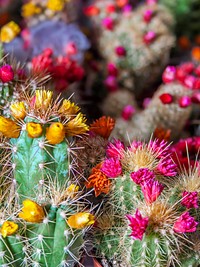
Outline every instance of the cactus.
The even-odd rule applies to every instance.
[[[187,121],[194,112],[198,116],[199,112],[198,97],[195,96],[195,91],[199,89],[199,79],[198,68],[193,63],[189,62],[176,67],[172,66],[168,66],[163,73],[163,83],[154,94],[152,98],[144,110],[138,110],[138,109],[133,98],[132,105],[135,111],[127,117],[123,114],[124,110],[129,115],[125,109],[125,107],[122,108],[123,99],[117,98],[120,91],[111,93],[110,94],[105,101],[103,106],[105,107],[107,112],[114,114],[115,111],[113,105],[116,101],[116,97],[118,102],[118,107],[121,108],[121,117],[116,118],[116,125],[112,135],[121,139],[127,142],[131,139],[139,139],[148,140],[156,128],[160,128],[171,131],[171,139],[174,140],[179,137]],[[110,99],[110,105],[108,109],[107,99]],[[129,102],[131,99],[129,96]]]
[[[137,8],[137,9],[117,14],[115,12],[111,14],[105,12],[100,12],[99,17],[101,20],[101,25],[98,26],[101,30],[97,37],[98,39],[99,52],[106,61],[106,63],[114,63],[118,70],[117,80],[119,84],[130,90],[134,90],[137,95],[141,95],[142,91],[151,83],[155,81],[166,64],[168,60],[170,51],[174,43],[175,39],[170,29],[174,23],[171,15],[163,6],[157,5],[149,5],[143,4]],[[105,10],[108,5],[105,4]]]
[[[173,162],[170,156],[170,147],[163,141],[154,140],[147,144],[140,142],[134,142],[127,148],[123,148],[119,149],[119,141],[108,145],[107,154],[113,157],[106,158],[101,166],[101,171],[113,182],[102,214],[97,221],[97,225],[94,236],[97,253],[108,259],[112,266],[139,266],[146,267],[153,266],[157,267],[178,266],[198,266],[200,262],[199,257],[199,251],[196,246],[196,253],[191,247],[192,237],[189,233],[193,234],[197,229],[198,220],[197,211],[198,205],[195,206],[194,199],[179,194],[175,194],[175,183],[182,191],[181,180],[183,184],[185,180],[181,176],[177,179],[173,177],[176,175],[176,166]],[[191,174],[187,175],[190,185],[195,184]],[[194,170],[194,176],[197,180],[197,174],[199,170]]]
[[[79,112],[79,107],[67,100],[62,101],[58,99],[53,101],[52,96],[52,92],[43,90],[37,90],[34,96],[23,98],[22,96],[23,101],[10,104],[10,119],[0,116],[0,132],[5,138],[1,145],[3,153],[1,159],[2,170],[1,171],[1,209],[0,266],[38,266],[45,267],[72,266],[80,260],[81,255],[84,244],[83,236],[88,226],[94,223],[94,216],[90,213],[85,211],[83,203],[81,203],[81,193],[79,189],[78,182],[73,175],[76,169],[72,150],[73,136],[84,134],[88,129],[83,114]]]

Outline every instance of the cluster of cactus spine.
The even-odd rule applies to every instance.
[[[85,119],[78,106],[68,100],[52,100],[52,92],[43,90],[36,90],[35,95],[23,97],[23,101],[10,104],[10,118],[0,117],[0,132],[2,136],[1,150],[1,194],[0,263],[1,266],[20,266],[49,267],[74,266],[74,264],[80,260],[81,254],[81,250],[84,246],[83,235],[88,226],[94,223],[94,216],[88,211],[90,207],[85,208],[83,202],[81,204],[81,193],[79,188],[77,179],[72,175],[75,170],[75,163],[73,157],[73,136],[80,135],[88,131],[88,127],[85,123]]]
[[[199,170],[194,170],[187,174],[187,179],[180,175],[179,179],[175,179],[176,171],[176,166],[170,157],[170,149],[164,142],[158,141],[150,141],[148,145],[141,142],[134,142],[126,149],[120,141],[116,141],[108,146],[107,154],[108,158],[101,164],[101,171],[112,179],[112,185],[104,212],[97,221],[95,240],[97,251],[111,262],[113,266],[136,266],[148,267],[153,266],[157,267],[178,266],[196,267],[200,264],[199,251],[196,244],[196,251],[194,251],[193,244],[194,239],[188,233],[192,234],[196,231],[199,218],[197,215],[197,202],[195,207],[193,200],[188,197],[192,192],[199,192],[199,183],[192,187],[199,178]],[[182,221],[188,220],[188,228]],[[187,191],[188,195],[182,196],[183,191]],[[187,182],[188,187],[181,186]],[[176,192],[178,187],[179,193]]]

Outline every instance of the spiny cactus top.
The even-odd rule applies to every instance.
[[[94,217],[89,211],[90,207],[85,210],[82,202],[77,179],[71,174],[75,174],[75,164],[73,156],[73,137],[86,133],[88,129],[85,118],[81,112],[79,107],[67,100],[53,100],[51,91],[37,90],[35,95],[23,97],[23,101],[19,102],[13,102],[10,106],[10,118],[0,117],[0,132],[2,136],[1,149],[1,200],[2,198],[1,208],[0,265],[3,266],[26,266],[43,267],[72,266],[80,259],[81,249],[84,245],[83,236],[83,229],[94,223]]]
[[[196,232],[199,219],[196,212],[198,208],[199,183],[196,182],[199,177],[199,169],[194,169],[189,173],[181,174],[178,179],[175,178],[176,172],[176,166],[170,156],[170,148],[164,141],[150,141],[148,145],[141,142],[133,142],[127,149],[119,140],[115,140],[115,142],[108,145],[107,156],[99,168],[102,174],[109,179],[109,185],[106,194],[110,191],[104,211],[97,221],[95,240],[99,252],[112,261],[115,266],[166,267],[171,264],[174,266],[198,266],[199,262],[199,251],[194,251],[193,247],[189,250],[190,236],[186,234]],[[97,171],[93,173],[89,179],[89,183],[93,182],[95,174],[97,180]]]

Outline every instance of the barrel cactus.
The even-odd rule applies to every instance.
[[[0,117],[1,149],[1,208],[0,266],[53,266],[72,266],[79,261],[84,244],[83,236],[88,226],[94,223],[94,216],[90,212],[90,207],[85,207],[81,198],[81,193],[75,173],[76,166],[73,155],[73,137],[88,132],[85,118],[76,105],[68,100],[52,100],[52,92],[43,90],[36,90],[35,94],[30,97],[26,95],[22,101],[10,103],[10,118]]]
[[[198,266],[200,262],[199,257],[199,251],[196,246],[195,251],[191,245],[193,240],[192,234],[197,234],[197,227],[199,219],[197,215],[198,204],[198,193],[194,201],[190,194],[194,194],[191,190],[182,196],[182,193],[190,187],[184,187],[180,184],[185,184],[186,178],[180,175],[178,179],[175,178],[176,174],[176,166],[173,162],[170,156],[170,147],[163,141],[154,140],[146,144],[142,142],[132,142],[130,146],[126,148],[119,140],[116,140],[108,145],[107,153],[107,157],[100,166],[100,170],[110,181],[110,190],[108,196],[105,200],[106,203],[103,214],[98,218],[95,230],[95,245],[98,253],[104,257],[103,266],[129,266],[148,267],[153,266],[157,267],[178,266]],[[188,173],[188,185],[192,186],[197,178],[199,170],[195,169],[192,174]],[[181,194],[177,193],[177,185],[180,190]],[[200,190],[196,184],[195,191]]]

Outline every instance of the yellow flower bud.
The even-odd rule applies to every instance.
[[[23,17],[30,17],[34,15],[40,14],[42,10],[41,8],[37,6],[33,3],[29,2],[31,3],[27,3],[22,6],[22,12],[21,12]]]
[[[57,144],[61,143],[64,140],[65,136],[65,130],[63,125],[61,124],[63,123],[55,122],[51,124],[49,128],[46,129],[46,138],[50,144]]]
[[[48,0],[47,4],[47,8],[51,10],[56,12],[57,11],[61,11],[64,7],[64,1],[62,0]]]
[[[66,192],[66,196],[71,197],[69,198],[74,198],[76,196],[79,189],[79,186],[75,185],[76,184],[71,184],[68,188],[67,186]]]
[[[0,116],[0,133],[4,136],[10,138],[17,138],[19,137],[21,128],[12,120],[8,118],[4,118],[3,116]]]
[[[76,117],[68,122],[65,126],[66,134],[69,136],[73,136],[82,134],[88,131],[89,130],[89,126],[84,122],[86,122],[86,118],[84,117],[82,113],[79,113]]]
[[[26,125],[26,129],[28,133],[28,136],[31,138],[36,138],[41,136],[43,131],[41,124],[33,122],[28,122]]]
[[[0,232],[4,238],[8,236],[13,235],[18,229],[18,224],[15,223],[11,221],[6,221],[6,223],[5,221],[0,229]]]
[[[37,109],[41,109],[45,111],[46,110],[48,109],[51,103],[52,99],[53,93],[52,91],[40,90],[36,90],[36,94],[35,103],[34,107]]]
[[[82,212],[75,214],[69,217],[67,221],[68,224],[71,228],[80,229],[84,228],[90,225],[94,224],[95,220],[94,215],[91,214],[86,212]]]
[[[28,199],[27,199],[23,201],[23,205],[22,212],[20,212],[18,216],[28,222],[37,223],[41,222],[44,219],[45,215],[43,208],[35,202]]]
[[[1,28],[0,34],[0,38],[1,42],[9,43],[10,42],[20,33],[20,29],[18,25],[13,21],[11,21],[5,25]]]
[[[80,109],[77,105],[69,100],[67,100],[65,99],[62,104],[62,105],[59,110],[59,113],[64,116],[67,116],[76,115],[77,113]]]
[[[11,103],[10,108],[12,116],[16,119],[21,119],[23,120],[26,116],[26,110],[25,106],[23,102],[17,102],[12,104]]]

